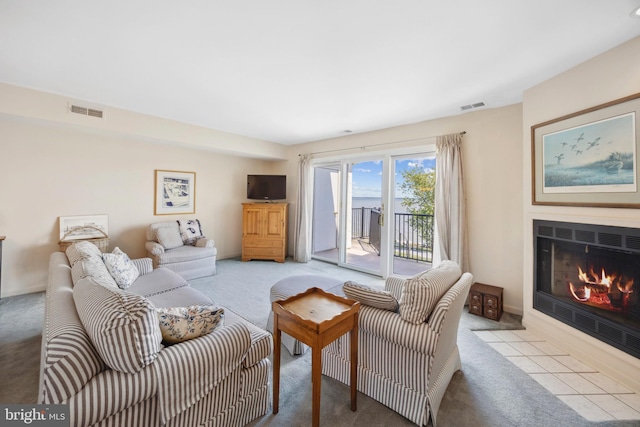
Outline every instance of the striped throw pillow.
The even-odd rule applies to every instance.
[[[394,296],[389,292],[379,289],[349,281],[343,284],[343,292],[347,297],[358,301],[362,304],[377,308],[394,312],[398,310],[398,303]]]
[[[88,277],[78,281],[74,286],[73,295],[76,308],[80,319],[96,350],[107,366],[117,371],[133,374],[139,371],[154,361],[162,347],[162,337],[155,308],[146,298],[121,290],[116,287],[109,287],[101,286]]]
[[[435,268],[408,279],[404,285],[399,305],[399,312],[402,319],[410,323],[419,324],[426,321],[437,303],[447,291],[458,279],[462,274],[459,266],[454,261],[444,261]]]

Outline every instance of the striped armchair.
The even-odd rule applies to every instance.
[[[460,317],[472,282],[472,274],[466,273],[462,274],[458,265],[446,260],[438,267],[410,278],[388,277],[384,289],[399,301],[399,310],[381,309],[368,304],[363,299],[359,316],[358,390],[392,409],[419,425],[426,425],[431,417],[434,427],[439,406],[453,374],[462,367],[457,342],[457,334]],[[323,348],[322,362],[323,374],[349,385],[350,359],[349,339],[347,334]]]

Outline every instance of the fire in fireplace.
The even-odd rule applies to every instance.
[[[640,229],[535,220],[534,224],[535,268],[534,308],[635,356],[640,358],[640,304],[639,300],[640,266]]]
[[[575,300],[599,308],[616,312],[628,312],[629,306],[633,303],[630,296],[633,292],[634,279],[625,278],[616,274],[607,274],[603,267],[601,274],[596,273],[592,266],[589,268],[590,274],[585,273],[579,265],[578,268],[578,281],[574,280],[567,280],[570,292]]]

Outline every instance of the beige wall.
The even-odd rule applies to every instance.
[[[2,194],[0,202],[0,235],[7,235],[3,248],[2,297],[44,290],[46,284],[49,254],[58,249],[58,216],[108,214],[111,248],[118,246],[133,257],[144,256],[145,228],[149,223],[186,217],[201,219],[206,235],[215,239],[220,258],[239,256],[241,251],[241,203],[246,201],[246,174],[251,173],[271,173],[280,167],[278,162],[217,153],[210,150],[182,148],[172,143],[160,143],[154,138],[147,137],[162,127],[169,128],[181,127],[182,138],[189,138],[189,126],[151,117],[153,131],[146,134],[144,129],[127,134],[124,130],[111,127],[102,129],[85,125],[71,125],[63,120],[79,120],[74,117],[25,117],[27,110],[18,109],[15,116],[8,114],[5,101],[4,110],[0,115],[0,147]],[[181,216],[154,216],[154,169],[196,171],[196,214]],[[242,139],[250,156],[252,143],[261,157],[280,157],[281,146],[269,153],[255,141],[241,137],[230,137],[229,145],[238,147],[237,139]],[[64,98],[26,91],[32,101],[53,99],[64,104]],[[128,120],[133,122],[139,115],[120,112]],[[216,144],[222,144],[225,134],[221,134]],[[97,119],[79,117],[88,121]],[[194,128],[196,135],[202,129]]]
[[[640,227],[640,215],[637,209],[619,209],[541,206],[531,204],[531,149],[530,130],[533,125],[640,92],[640,38],[636,38],[570,70],[527,90],[523,98],[523,168],[522,191],[525,195],[523,224],[524,246],[523,268],[524,298],[524,325],[584,361],[619,380],[636,391],[640,391],[640,360],[632,357],[534,310],[532,306],[533,282],[533,257],[532,220],[541,219],[636,227]]]
[[[298,154],[356,147],[353,152],[362,152],[361,147],[400,141],[410,142],[374,147],[364,150],[368,155],[384,149],[435,144],[434,136],[463,131],[467,132],[463,139],[463,163],[468,214],[470,258],[470,269],[476,281],[503,287],[506,311],[522,314],[522,177],[520,160],[522,156],[522,108],[521,103],[501,108],[481,110],[441,119],[427,121],[419,123],[290,147],[288,168],[287,173],[292,181],[296,179]],[[296,189],[292,186],[290,196],[292,219],[295,214]],[[338,153],[347,155],[350,151],[339,151]],[[293,237],[293,220],[290,229]]]

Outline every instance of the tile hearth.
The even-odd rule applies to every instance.
[[[489,331],[473,331],[477,336],[529,375],[536,381],[587,420],[593,422],[624,420],[640,420],[640,396],[603,374],[579,361],[545,341],[525,330],[493,330]]]

